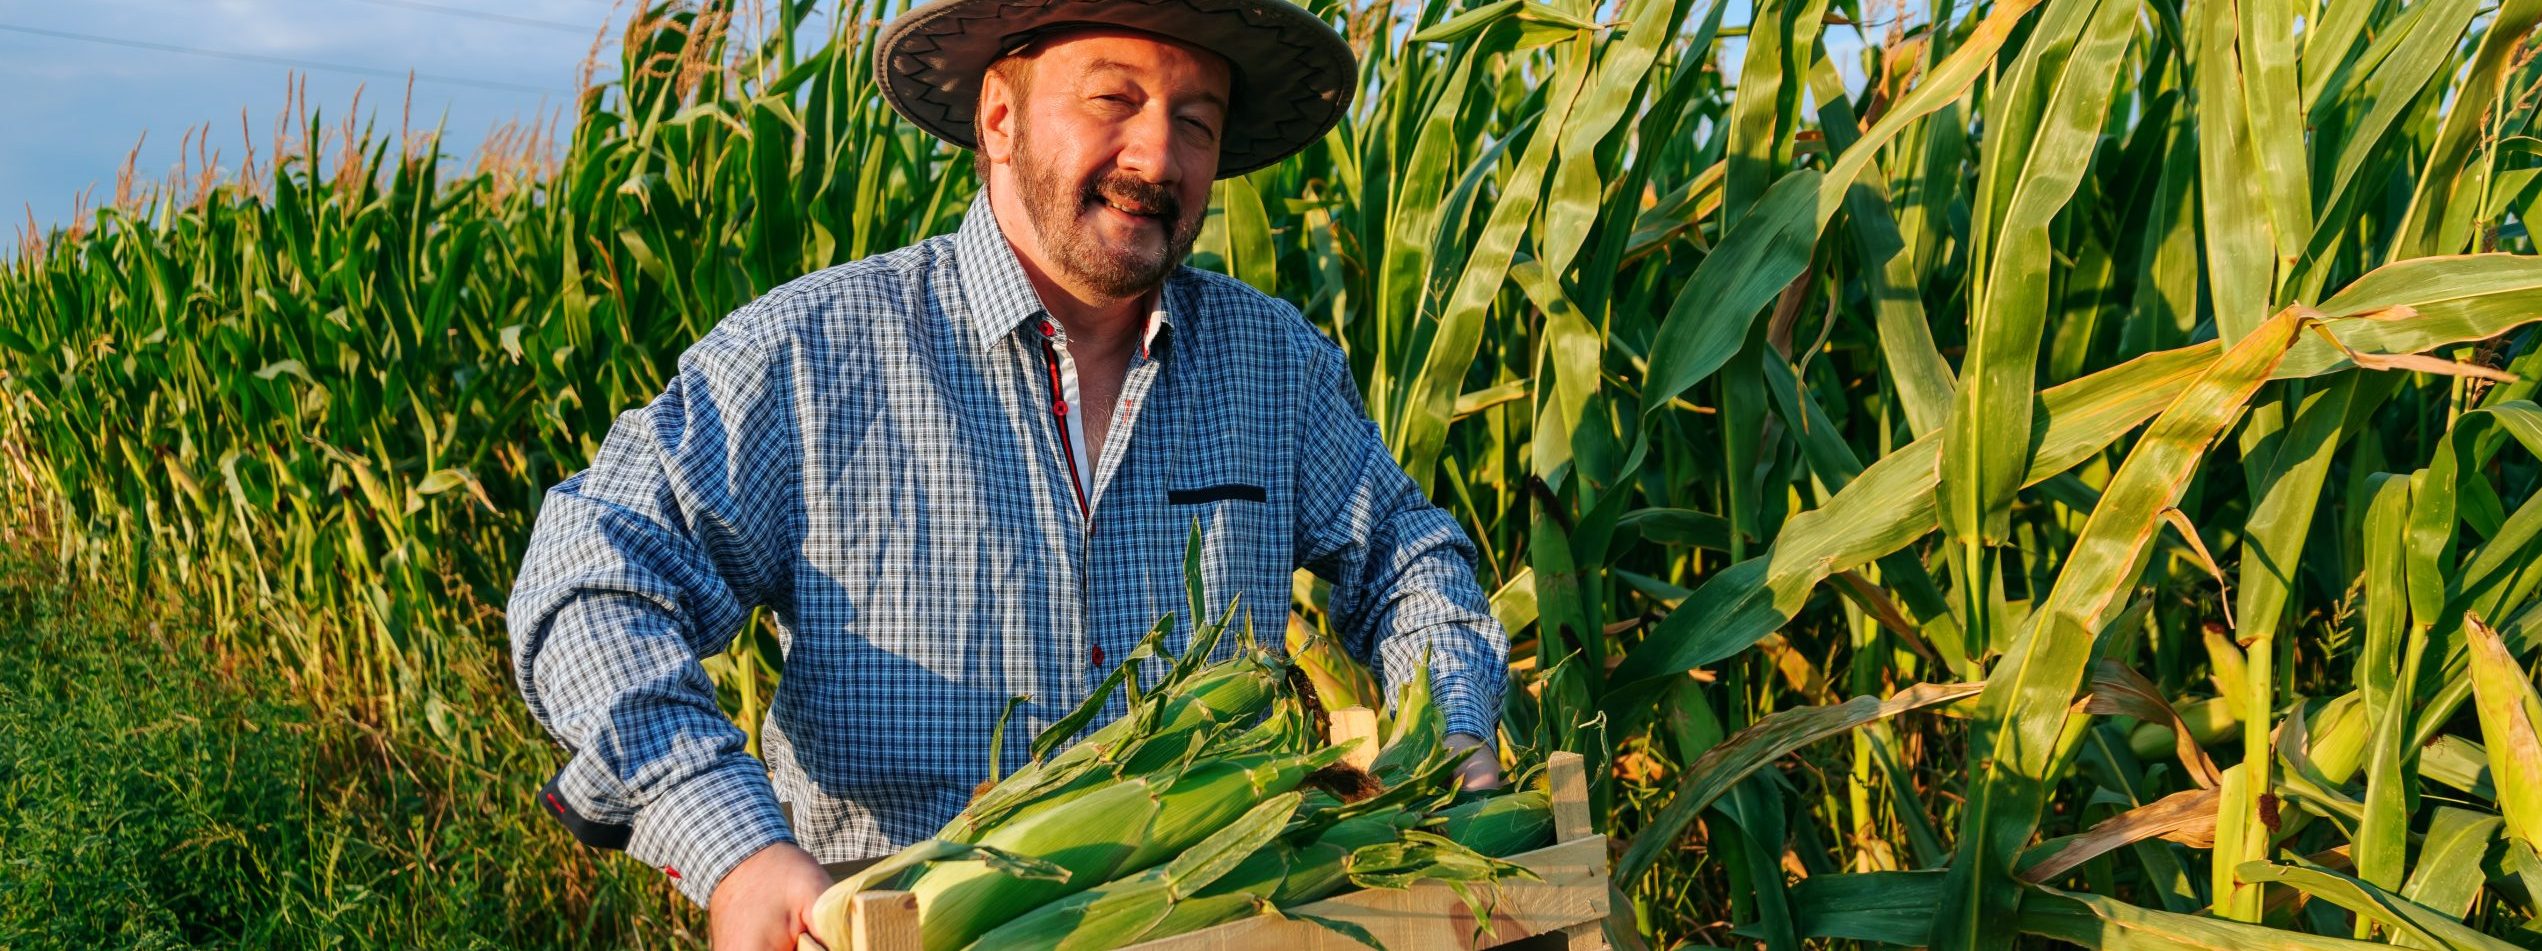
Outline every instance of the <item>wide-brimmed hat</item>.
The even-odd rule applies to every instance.
[[[1231,94],[1216,176],[1226,178],[1271,165],[1311,144],[1340,120],[1356,84],[1356,58],[1341,36],[1322,20],[1285,0],[938,0],[906,12],[887,26],[875,57],[877,77],[886,99],[897,112],[934,136],[967,149],[977,149],[973,124],[984,72],[992,62],[1034,40],[1073,25],[1122,27],[1155,34],[1215,52],[1231,65]]]

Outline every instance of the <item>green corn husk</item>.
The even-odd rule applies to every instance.
[[[1294,754],[1302,753],[1322,745],[1324,741],[1315,731],[1304,707],[1294,696],[1274,695],[1266,715],[1246,730],[1232,734],[1221,731],[1203,748],[1202,755],[1212,757],[1267,752]]]
[[[1443,822],[1439,834],[1486,856],[1500,858],[1552,844],[1554,825],[1550,794],[1542,790],[1526,790],[1474,800],[1442,811],[1437,815]]]
[[[1211,665],[1206,662],[1224,636],[1236,609],[1231,603],[1228,616],[1215,623],[1197,625],[1186,648],[1148,694],[1139,691],[1139,675],[1147,661],[1165,656],[1162,638],[1176,626],[1174,614],[1163,615],[1114,670],[1075,709],[1036,735],[1031,750],[1034,762],[1007,781],[1031,782],[1030,774],[1042,769],[1067,768],[1121,750],[1126,744],[1157,731],[1162,700],[1191,692],[1196,682],[1231,665],[1263,655],[1247,627],[1240,637],[1238,657],[1225,664]],[[1128,690],[1130,714],[1103,725],[1054,757],[1052,752],[1095,719],[1114,692]]]
[[[1295,790],[1312,772],[1338,760],[1342,751],[1328,748],[1294,756],[1264,755],[1231,758],[1195,765],[1164,790],[1158,815],[1125,868],[1136,869],[1167,860],[1243,813],[1251,804]]]
[[[1119,760],[1151,746],[1178,746],[1174,740],[1211,728],[1258,716],[1268,705],[1281,673],[1259,651],[1248,648],[1233,659],[1198,669],[1186,677],[1170,678],[1132,704],[1132,712],[1097,730],[1050,762],[1062,766],[1082,758],[1103,757]]]
[[[1358,848],[1393,841],[1422,818],[1415,812],[1394,812],[1360,816],[1334,823],[1311,837],[1294,834],[1266,845],[1218,881],[1180,905],[1149,935],[1153,938],[1195,930],[1239,917],[1264,903],[1285,906],[1315,900],[1340,890],[1347,883],[1348,857]]]
[[[949,842],[973,842],[982,831],[1070,801],[1125,776],[1146,776],[1200,753],[1219,753],[1218,735],[1228,735],[1227,726],[1260,715],[1271,703],[1280,674],[1255,656],[1240,656],[1186,682],[1176,694],[1152,694],[1155,703],[1112,722],[1053,760],[1024,768],[987,791],[934,835]],[[1250,748],[1271,753],[1299,753],[1303,742],[1270,742],[1289,726],[1268,721],[1237,737],[1259,737]],[[1163,724],[1139,733],[1141,720]]]
[[[1166,914],[1138,940],[1151,940],[1204,929],[1271,908],[1292,908],[1339,893],[1355,883],[1354,872],[1362,856],[1399,865],[1406,871],[1386,871],[1401,884],[1426,876],[1469,881],[1512,874],[1510,868],[1475,862],[1455,862],[1453,849],[1408,842],[1417,824],[1444,821],[1443,834],[1485,858],[1500,858],[1544,845],[1552,836],[1550,797],[1542,792],[1524,792],[1477,801],[1430,817],[1408,810],[1366,814],[1337,822],[1303,847],[1280,841],[1271,843],[1198,894],[1172,904]],[[1427,870],[1419,865],[1443,857],[1448,867]]]
[[[1400,690],[1382,725],[1381,734],[1384,744],[1369,770],[1391,788],[1402,782],[1423,763],[1432,759],[1444,745],[1445,723],[1435,706],[1426,658],[1420,669]]]
[[[1053,863],[1066,871],[1064,879],[1024,879],[972,861],[930,865],[906,886],[917,899],[924,948],[960,948],[996,919],[1098,884],[1113,876],[1136,849],[1134,837],[1151,824],[1163,806],[1153,780],[1135,778],[1104,787],[1054,808],[1040,810],[984,832],[978,844]]]
[[[1364,815],[1336,823],[1308,845],[1294,851],[1286,865],[1284,876],[1270,896],[1273,905],[1289,906],[1323,898],[1342,890],[1348,883],[1349,859],[1358,849],[1396,840],[1421,819],[1418,812],[1405,811]]]
[[[837,938],[850,933],[852,915],[849,900],[854,894],[876,887],[926,863],[964,859],[981,861],[992,867],[1021,878],[1059,880],[1069,878],[1069,871],[1051,862],[1020,856],[991,847],[938,840],[922,840],[856,873],[829,888],[816,901],[808,914],[815,934]]]
[[[1308,826],[1321,827],[1363,815],[1408,811],[1421,816],[1448,807],[1458,796],[1454,778],[1462,755],[1442,747],[1434,749],[1428,759],[1396,770],[1394,782],[1380,782],[1381,790],[1376,795],[1353,802],[1343,802],[1338,797],[1310,793],[1307,813],[1302,818]]]
[[[1276,838],[1301,797],[1293,791],[1262,802],[1231,823],[1197,843],[1172,862],[1051,902],[988,930],[967,947],[981,951],[1100,951],[1162,936],[1157,929],[1178,908],[1218,882],[1258,865],[1277,845]]]
[[[969,947],[978,951],[1097,951],[1188,933],[1279,907],[1315,900],[1346,887],[1349,856],[1358,848],[1393,841],[1421,817],[1408,812],[1358,817],[1332,826],[1303,845],[1291,844],[1300,834],[1264,839],[1239,861],[1204,876],[1192,873],[1194,856],[1223,861],[1225,853],[1212,849],[1257,817],[1265,804],[1173,862],[1062,898],[985,933]],[[1295,792],[1281,797],[1292,810],[1301,798]]]
[[[1234,659],[1169,678],[1125,716],[1099,729],[1054,758],[1032,764],[1003,779],[948,823],[936,836],[949,841],[974,841],[985,828],[1022,818],[1021,813],[1063,804],[1121,776],[1151,773],[1175,764],[1234,724],[1259,716],[1270,706],[1282,674],[1250,645]],[[1045,732],[1036,746],[1102,704],[1112,688],[1099,688],[1077,712]],[[1214,636],[1194,644],[1194,652],[1207,649]]]
[[[976,862],[935,864],[907,887],[918,898],[923,946],[931,951],[964,947],[985,931],[1019,913],[1176,857],[1263,801],[1293,791],[1309,773],[1338,758],[1338,751],[1327,749],[1304,755],[1239,757],[1197,764],[1175,775],[1130,776],[1054,807],[1029,810],[980,834],[980,844],[1056,863],[1071,873],[1065,881],[1016,878]]]
[[[1348,858],[1357,847],[1391,841],[1418,816],[1408,813],[1365,816],[1338,824],[1313,841],[1300,847],[1276,840],[1250,856],[1230,872],[1195,895],[1176,902],[1137,940],[1153,940],[1196,931],[1275,908],[1294,906],[1332,895],[1348,885]]]
[[[1209,741],[1225,733],[1228,727],[1261,717],[1269,708],[1282,676],[1275,667],[1248,653],[1211,669],[1188,684],[1188,688],[1164,700],[1157,732],[1139,742],[1125,764],[1124,771],[1135,775],[1167,767],[1184,754],[1195,739]]]

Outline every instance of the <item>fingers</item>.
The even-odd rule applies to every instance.
[[[813,900],[801,904],[797,911],[795,927],[798,932],[795,951],[827,951],[827,946],[818,935],[818,930],[814,923],[815,910],[819,901],[820,894],[816,892]],[[844,935],[832,935],[843,939]]]

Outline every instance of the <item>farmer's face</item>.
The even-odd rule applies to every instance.
[[[1006,87],[1010,122],[1000,124],[994,89],[984,104],[984,149],[1012,168],[1012,180],[1037,238],[1043,264],[1095,292],[1119,298],[1135,296],[1161,283],[1188,253],[1205,216],[1217,165],[1230,82],[1227,65],[1216,55],[1136,31],[1104,29],[1070,33],[1042,44],[1019,91],[995,73],[988,85]]]

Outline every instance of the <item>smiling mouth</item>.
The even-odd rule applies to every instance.
[[[1150,210],[1130,206],[1108,198],[1102,198],[1097,201],[1102,206],[1135,218],[1162,223],[1166,216],[1162,209]]]

